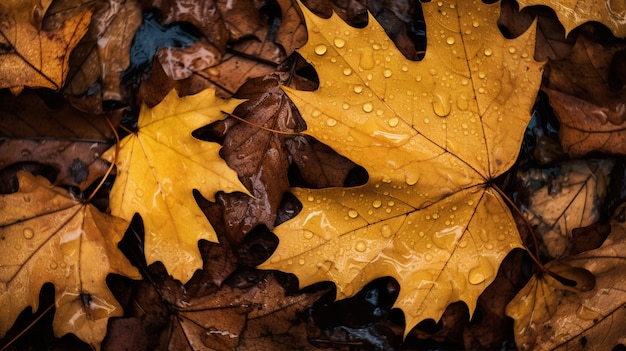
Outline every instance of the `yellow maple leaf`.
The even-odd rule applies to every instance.
[[[14,0],[0,4],[0,88],[11,88],[14,93],[20,92],[24,86],[49,88],[57,90],[62,87],[69,69],[69,60],[71,52],[87,31],[93,10],[86,10],[64,22],[62,27],[53,31],[41,31],[41,19],[52,1],[48,0],[37,2]]]
[[[171,275],[185,283],[197,268],[201,268],[202,262],[197,245],[198,240],[203,239],[216,242],[217,238],[214,230],[195,201],[192,193],[195,188],[210,200],[214,200],[214,194],[218,191],[231,192],[235,191],[248,192],[238,179],[237,175],[218,154],[221,145],[196,139],[191,134],[193,130],[223,118],[223,111],[230,113],[241,101],[234,99],[226,100],[216,97],[214,89],[207,89],[198,94],[179,98],[175,90],[171,91],[160,104],[152,108],[142,105],[138,123],[138,131],[124,138],[120,143],[117,158],[117,176],[110,195],[111,214],[130,220],[136,212],[143,217],[145,232],[145,255],[148,264],[161,260]],[[102,156],[111,162],[116,158],[114,146]]]
[[[138,279],[140,275],[116,246],[121,239],[128,224],[125,220],[101,213],[91,205],[81,203],[65,189],[52,186],[47,179],[24,172],[18,172],[19,189],[17,193],[0,196],[0,336],[5,334],[22,310],[27,307],[38,308],[39,291],[44,283],[51,282],[55,285],[56,309],[53,325],[55,334],[59,337],[67,333],[73,333],[97,349],[106,333],[108,318],[123,315],[122,309],[106,285],[106,276],[111,272]]]
[[[401,289],[395,305],[405,312],[408,331],[421,320],[428,318],[438,320],[449,303],[463,299],[473,313],[478,296],[494,278],[500,262],[511,249],[522,246],[509,209],[490,183],[514,164],[540,81],[542,65],[533,60],[535,27],[515,40],[505,40],[496,27],[500,4],[487,4],[477,1],[437,1],[422,4],[427,27],[427,51],[423,62],[413,62],[405,59],[370,15],[368,27],[361,29],[349,27],[335,15],[328,20],[321,19],[304,10],[309,36],[308,44],[299,51],[318,71],[320,88],[313,92],[285,89],[306,120],[310,134],[365,168],[370,175],[367,184],[358,187],[315,190],[295,188],[294,192],[303,204],[303,209],[294,219],[277,227],[275,231],[280,240],[277,250],[261,267],[296,273],[302,286],[325,280],[336,282],[339,298],[352,295],[372,279],[390,275],[400,283]]]
[[[622,0],[589,0],[585,1],[575,0],[518,0],[520,10],[528,6],[543,5],[552,8],[565,29],[565,35],[578,26],[586,22],[595,21],[602,23],[610,29],[614,35],[621,38],[626,37],[626,3]]]

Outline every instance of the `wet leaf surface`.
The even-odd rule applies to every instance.
[[[56,337],[72,332],[97,349],[106,333],[107,321],[110,317],[122,315],[123,311],[105,284],[105,278],[111,272],[139,279],[139,273],[117,249],[116,244],[120,240],[127,225],[126,221],[101,213],[91,205],[86,205],[77,200],[73,194],[64,189],[52,187],[44,177],[36,177],[28,173],[18,172],[19,189],[17,193],[0,196],[0,225],[1,249],[5,254],[0,258],[2,289],[0,305],[2,309],[0,321],[0,334],[4,335],[19,313],[28,305],[37,310],[39,291],[46,282],[55,283],[56,311],[53,323]]]
[[[186,282],[201,264],[196,242],[201,239],[217,241],[215,233],[194,199],[192,190],[196,189],[213,201],[216,190],[229,192],[236,191],[248,193],[233,170],[218,155],[220,144],[200,141],[192,137],[191,132],[204,125],[223,118],[222,110],[231,111],[238,104],[238,100],[225,100],[216,97],[213,90],[206,90],[199,94],[178,99],[176,91],[172,91],[160,104],[153,108],[143,107],[139,117],[138,130],[121,141],[118,152],[116,147],[109,149],[102,157],[117,164],[117,178],[111,191],[111,214],[130,220],[136,212],[142,215],[147,233],[145,252],[148,264],[161,260],[174,277]],[[183,174],[178,169],[186,169]]]
[[[424,5],[426,24],[432,24],[431,33],[443,30],[444,36],[430,35],[426,58],[417,63],[405,60],[373,19],[361,30],[345,25],[335,16],[326,21],[306,12],[310,41],[299,52],[316,67],[321,87],[314,93],[285,89],[303,115],[308,127],[307,132],[365,168],[370,176],[365,186],[346,189],[294,190],[304,207],[298,216],[274,230],[280,240],[276,253],[260,267],[296,273],[302,286],[327,279],[336,283],[339,297],[346,297],[355,293],[371,280],[383,276],[391,276],[401,283],[401,291],[395,305],[406,313],[407,332],[421,320],[429,318],[438,320],[448,303],[463,299],[472,315],[479,294],[495,278],[496,268],[507,253],[521,244],[508,208],[498,194],[487,183],[510,167],[518,151],[534,99],[513,92],[533,91],[539,84],[541,65],[532,60],[534,30],[512,41],[505,41],[493,24],[498,17],[498,7],[493,5],[439,2]],[[463,5],[481,9],[482,17],[473,16]],[[491,40],[472,41],[474,30]],[[423,96],[413,96],[407,86],[423,92]],[[526,60],[512,60],[513,54],[525,55]],[[517,71],[526,71],[524,77],[515,75]],[[507,130],[506,134],[495,134],[495,130]],[[435,303],[428,298],[436,295]],[[505,70],[491,70],[497,66]]]
[[[63,86],[69,69],[69,61],[70,53],[76,46],[87,30],[92,14],[91,10],[87,9],[64,22],[62,27],[51,31],[41,30],[42,19],[51,2],[7,1],[0,6],[0,16],[2,23],[0,30],[0,68],[0,88],[9,88],[16,93],[20,92],[25,86],[32,87],[42,87],[58,90]]]

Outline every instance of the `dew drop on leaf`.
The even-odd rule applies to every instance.
[[[305,231],[303,235],[305,238],[306,239],[311,239],[313,236],[313,232],[309,231]]]
[[[384,77],[388,78],[392,76],[392,71],[388,69],[385,69],[383,72]]]
[[[381,231],[381,235],[385,238],[390,238],[392,234],[392,231],[389,225],[386,224],[382,226]]]
[[[359,65],[362,69],[366,69],[368,70],[373,68],[375,64],[374,58],[373,55],[373,51],[370,47],[366,47],[362,49],[360,57]]]
[[[327,51],[327,46],[323,44],[319,44],[321,45],[317,45],[314,50],[317,55],[324,55]]]
[[[333,43],[337,48],[341,48],[345,46],[345,40],[341,38],[336,38]]]
[[[383,203],[379,200],[374,200],[372,204],[373,207],[376,208],[380,208],[382,204]]]
[[[304,258],[299,258],[298,262],[300,266],[301,265],[304,265],[305,263],[305,262]]]
[[[449,37],[446,39],[446,43],[450,45],[454,44],[455,42],[455,41],[454,37]]]
[[[484,55],[486,56],[490,56],[494,53],[493,52],[491,48],[486,48],[484,51]]]
[[[327,126],[332,127],[336,125],[337,124],[337,120],[336,120],[332,118],[328,118],[326,122]]]
[[[451,110],[451,106],[450,105],[449,100],[446,95],[445,97],[444,95],[435,93],[433,97],[433,103],[432,103],[435,114],[441,117],[445,117],[449,115]]]
[[[360,252],[364,252],[366,250],[366,246],[365,242],[362,241],[358,241],[355,247],[356,251]]]
[[[354,92],[357,93],[361,93],[363,90],[363,86],[359,85],[355,85],[357,86],[354,86]]]
[[[57,269],[58,265],[55,261],[51,261],[49,265],[49,268],[53,270]]]
[[[399,120],[397,117],[393,117],[388,120],[388,122],[389,126],[394,127],[398,126]]]
[[[369,102],[368,103],[364,103],[362,107],[363,111],[368,113],[373,111],[373,104]]]
[[[25,239],[32,239],[34,236],[34,230],[30,228],[25,228],[23,231],[23,235]]]
[[[352,209],[348,211],[348,216],[353,219],[358,217],[358,212],[355,210]]]

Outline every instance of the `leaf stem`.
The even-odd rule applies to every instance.
[[[228,116],[236,119],[239,121],[266,131],[278,134],[284,135],[288,135],[292,136],[296,135],[300,135],[302,133],[294,132],[289,132],[277,130],[265,127],[261,125],[251,122],[233,114],[229,113],[225,111],[220,111]]]
[[[95,195],[102,186],[111,172],[113,168],[117,161],[117,157],[119,152],[119,145],[120,139],[115,127],[113,125],[109,118],[105,114],[104,118],[111,129],[114,135],[116,140],[115,145],[115,152],[114,159],[105,173],[97,187],[91,193],[85,202],[88,203],[92,200]]]
[[[52,303],[38,316],[27,326],[19,333],[12,339],[0,349],[0,351],[5,351],[22,336],[29,330],[54,307],[55,303]]]

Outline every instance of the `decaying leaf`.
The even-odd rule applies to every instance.
[[[108,318],[123,315],[121,307],[109,290],[105,282],[107,274],[114,273],[134,278],[140,277],[137,271],[117,248],[127,225],[125,220],[101,213],[92,206],[83,204],[65,189],[53,187],[45,178],[22,172],[18,172],[19,192],[0,197],[0,306],[0,335],[4,335],[20,312],[29,306],[37,310],[39,293],[43,283],[52,282],[55,286],[56,312],[53,324],[55,333],[59,337],[67,333],[73,333],[97,349],[106,332]]]
[[[611,222],[612,232],[600,248],[549,263],[546,267],[578,283],[575,289],[565,287],[549,276],[534,277],[507,307],[507,314],[515,319],[515,336],[517,345],[523,350],[553,350],[585,350],[590,346],[594,349],[610,350],[623,341],[626,334],[626,326],[623,322],[626,317],[626,282],[623,278],[623,268],[626,237],[626,206],[622,205],[615,213]],[[572,267],[559,271],[553,268],[566,266]],[[595,275],[595,289],[593,284]]]
[[[500,4],[487,5],[479,1],[433,2],[422,4],[428,32],[426,57],[419,63],[404,59],[374,20],[364,29],[350,28],[335,16],[325,21],[304,10],[310,40],[300,52],[319,73],[320,89],[314,92],[286,90],[309,125],[307,132],[366,169],[370,175],[367,184],[359,187],[316,190],[294,189],[304,208],[296,218],[276,228],[280,243],[274,255],[260,267],[296,273],[302,286],[324,280],[336,282],[339,298],[352,295],[374,278],[390,275],[402,285],[396,305],[406,313],[407,332],[421,320],[428,318],[438,320],[447,305],[454,301],[465,300],[472,314],[479,295],[494,278],[499,263],[511,249],[522,246],[508,207],[489,182],[509,168],[515,161],[541,76],[541,65],[533,60],[534,28],[513,41],[503,38],[496,26]]]
[[[552,8],[565,28],[567,34],[576,27],[584,23],[591,21],[596,21],[601,23],[608,27],[616,37],[626,37],[626,4],[621,0],[590,1],[568,0],[517,0],[521,8],[537,5],[544,5]]]
[[[619,77],[612,70],[612,64],[621,60],[619,55],[624,56],[625,45],[616,45],[607,47],[584,36],[579,36],[569,56],[563,59],[550,62],[546,83],[542,88],[548,95],[552,106],[561,124],[559,135],[564,150],[574,158],[593,152],[626,154],[626,133],[624,129],[626,122],[626,87],[613,85],[623,85],[623,82],[611,82],[626,79],[626,77]]]
[[[52,0],[40,2],[16,0],[18,1],[4,1],[0,6],[0,88],[11,88],[14,93],[20,92],[24,86],[37,87],[43,87],[58,90],[63,86],[68,71],[70,54],[87,30],[92,14],[91,10],[84,11],[66,21],[61,28],[51,31],[44,31],[41,27],[43,17]]]
[[[614,164],[614,160],[586,160],[584,161],[571,161],[560,163],[558,167],[544,170],[531,168],[523,171],[518,171],[518,176],[524,183],[519,187],[529,191],[528,200],[523,202],[522,211],[534,227],[536,234],[543,238],[543,244],[549,257],[555,258],[570,254],[572,234],[572,230],[594,224],[600,217],[600,209],[608,188],[609,177]]]
[[[129,65],[129,56],[130,48],[135,32],[141,23],[141,9],[135,1],[111,0],[96,0],[95,5],[95,11],[87,33],[83,39],[72,53],[70,70],[68,76],[68,83],[64,91],[69,94],[76,96],[82,96],[100,80],[100,100],[123,100],[120,85],[120,75]]]
[[[218,191],[231,192],[235,191],[248,192],[238,179],[236,174],[219,156],[220,144],[200,141],[192,137],[191,132],[202,126],[223,118],[222,110],[231,113],[240,100],[225,100],[215,97],[215,90],[209,89],[196,95],[179,98],[175,89],[158,105],[153,108],[142,107],[138,123],[138,131],[124,138],[120,143],[118,155],[113,147],[102,156],[110,162],[116,162],[118,173],[110,197],[111,214],[130,220],[136,212],[142,216],[146,232],[145,253],[148,264],[161,260],[171,275],[186,283],[196,269],[202,266],[197,244],[200,239],[217,241],[216,234],[195,201],[192,193],[195,188],[210,200],[214,200],[214,194]]]

